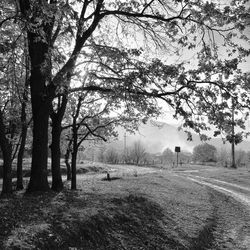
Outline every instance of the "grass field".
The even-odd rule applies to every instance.
[[[117,177],[112,181],[104,181],[105,173],[90,173],[78,176],[78,191],[69,191],[69,183],[65,183],[67,188],[63,192],[38,195],[25,195],[21,192],[15,193],[13,197],[0,200],[0,249],[112,249],[223,249],[214,247],[215,243],[226,249],[238,249],[238,241],[232,242],[224,235],[241,222],[234,218],[232,211],[237,208],[242,217],[242,221],[249,219],[248,214],[243,214],[237,203],[231,199],[215,192],[210,189],[174,175],[170,171],[153,168],[140,168],[133,166],[102,166],[102,170],[110,169],[111,177]],[[190,165],[176,171],[191,170]],[[228,214],[226,218],[220,217],[224,213]],[[230,201],[231,207],[227,208]]]

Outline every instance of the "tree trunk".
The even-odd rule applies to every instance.
[[[0,111],[0,145],[3,156],[3,176],[2,195],[13,193],[12,192],[12,180],[11,171],[12,173],[11,164],[11,145],[5,135],[5,127],[3,119],[3,114],[1,110]]]
[[[63,188],[63,184],[61,175],[60,160],[61,156],[60,145],[60,138],[62,129],[61,126],[61,121],[55,118],[52,122],[52,135],[51,154],[51,158],[52,182],[52,190],[57,191],[61,191]]]
[[[76,115],[73,122],[72,135],[73,139],[72,152],[71,169],[72,171],[71,188],[72,190],[76,190],[76,168],[77,154],[78,150],[77,139],[77,134],[76,121],[76,117],[77,117]]]
[[[72,177],[71,172],[71,168],[69,162],[70,150],[71,149],[67,148],[65,156],[65,162],[67,169],[67,179],[68,181],[71,180]]]
[[[231,168],[237,169],[235,168],[237,168],[235,160],[235,127],[234,112],[235,107],[234,106],[234,101],[232,98],[232,140],[231,145],[232,161]]]
[[[25,39],[25,77],[26,77],[23,91],[22,95],[21,110],[21,140],[19,149],[17,157],[17,179],[16,190],[21,190],[24,188],[23,185],[23,159],[27,135],[28,126],[27,121],[26,108],[28,100],[29,82],[30,67],[30,63],[28,53],[28,48],[27,39]]]
[[[49,90],[49,73],[51,69],[46,68],[48,65],[48,45],[42,41],[37,41],[37,39],[42,39],[35,34],[29,32],[28,36],[29,40],[29,52],[31,60],[31,75],[30,79],[31,95],[31,99],[33,119],[33,132],[32,155],[31,175],[30,180],[27,191],[29,192],[44,191],[49,191],[49,186],[47,178],[47,169],[48,147],[48,125],[49,115],[51,103],[51,96]]]
[[[32,155],[31,176],[27,191],[29,192],[44,191],[49,191],[49,186],[47,178],[47,169],[48,147],[48,129],[49,109],[48,105],[43,102],[39,96],[35,97],[33,94],[32,98],[33,124],[33,134]]]
[[[61,125],[64,114],[66,109],[67,103],[68,102],[67,95],[63,95],[62,100],[58,98],[58,103],[57,112],[54,111],[52,106],[51,120],[52,118],[52,138],[51,151],[51,155],[52,163],[51,161],[52,179],[52,190],[57,191],[61,191],[63,188],[63,184],[62,180],[60,163],[61,157],[61,153],[60,146],[62,127]]]
[[[232,154],[232,163],[231,167],[236,169],[237,168],[235,160],[235,144],[233,141],[231,145],[232,147],[231,146]]]
[[[77,153],[77,149],[73,149],[72,156],[71,167],[72,173],[71,184],[71,188],[72,190],[76,190],[77,189],[76,186],[76,169]]]
[[[26,87],[23,94],[23,100],[21,110],[21,121],[22,125],[21,138],[20,146],[17,158],[17,180],[16,189],[18,190],[22,190],[23,188],[23,157],[25,149],[26,140],[27,134],[27,129],[28,127],[26,117],[26,111],[27,93],[27,85]]]
[[[76,166],[78,147],[78,132],[79,126],[77,129],[77,119],[79,115],[82,101],[83,100],[82,97],[79,97],[77,106],[75,114],[73,115],[72,132],[72,144],[73,142],[72,149],[72,156],[71,167],[72,171],[71,188],[72,190],[76,190]]]
[[[16,190],[22,190],[23,188],[23,157],[25,149],[26,140],[27,134],[27,126],[26,124],[22,126],[22,128],[21,141],[19,150],[17,160],[17,179]]]

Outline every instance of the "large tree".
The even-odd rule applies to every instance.
[[[207,143],[203,143],[203,144],[198,145],[194,147],[193,152],[193,160],[197,162],[203,162],[201,163],[208,162],[215,162],[217,160],[216,155],[217,150],[216,149],[213,145]]]
[[[231,52],[236,54],[240,43],[233,41],[234,29],[243,30],[242,20],[247,12],[244,6],[245,1],[232,1],[233,5],[221,6],[215,1],[164,1],[155,0],[142,2],[133,0],[129,1],[111,1],[97,0],[73,1],[41,0],[37,1],[27,0],[18,0],[19,5],[16,13],[21,14],[19,20],[21,20],[20,26],[27,32],[31,65],[31,74],[30,81],[33,118],[33,140],[31,176],[28,191],[35,191],[48,190],[47,171],[48,131],[48,122],[52,101],[58,93],[67,88],[72,77],[75,66],[83,48],[93,39],[97,44],[103,40],[98,35],[110,31],[105,41],[109,43],[116,41],[115,37],[124,37],[123,43],[127,46],[126,39],[131,38],[130,46],[136,47],[136,40],[143,46],[142,41],[146,41],[150,47],[154,44],[165,48],[165,53],[169,55],[171,51],[180,52],[180,48],[199,49],[200,45],[207,48],[206,40],[217,51],[216,43],[213,37],[220,36],[225,42],[225,47],[233,46]],[[151,87],[148,80],[144,78],[144,68],[142,63],[139,73],[129,75],[126,87],[122,91],[129,91],[136,95],[144,95],[162,98],[170,105],[176,109],[178,114],[188,117],[183,111],[177,99],[189,93],[181,91],[187,88],[195,89],[196,82],[208,82],[208,79],[196,80],[187,80],[186,75],[170,67],[164,68],[164,72],[157,67],[153,69],[153,79],[158,74],[172,75],[173,70],[179,74],[178,80],[179,87],[169,79],[164,78]],[[59,49],[62,55],[63,48],[59,46],[60,36],[67,33],[71,38],[65,57],[58,70],[54,67],[53,57]],[[137,89],[130,86],[131,82],[140,82]],[[169,100],[168,96],[175,96],[176,104]],[[202,68],[209,73],[210,67]],[[216,52],[210,59],[216,59]],[[13,17],[12,12],[8,19]],[[89,89],[94,87],[88,85]]]
[[[172,150],[168,148],[167,148],[162,152],[161,159],[162,159],[162,163],[163,163],[167,164],[166,163],[170,165],[172,165],[174,161],[174,154]]]

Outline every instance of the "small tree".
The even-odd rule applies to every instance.
[[[105,162],[112,164],[116,164],[119,163],[119,155],[117,151],[113,148],[111,148],[107,150],[104,155],[105,159]]]
[[[78,150],[83,142],[87,140],[101,140],[106,141],[106,137],[115,136],[116,134],[113,129],[114,124],[118,121],[114,119],[110,119],[109,115],[112,105],[108,102],[104,103],[102,96],[91,95],[88,93],[80,94],[82,93],[74,93],[69,96],[70,98],[68,102],[67,111],[67,115],[64,120],[65,126],[62,127],[62,129],[71,129],[68,135],[68,140],[71,141],[66,155],[68,160],[69,150],[71,154],[71,169],[72,173],[71,182],[71,189],[76,189],[76,165]]]
[[[235,156],[236,166],[240,167],[238,166],[245,166],[247,163],[247,153],[245,151],[241,150],[237,150],[235,153]]]
[[[245,122],[248,117],[248,113],[247,115],[243,115],[242,111],[243,111],[242,105],[237,102],[237,98],[233,97],[231,97],[231,107],[227,107],[225,106],[220,110],[224,110],[218,112],[217,116],[219,116],[219,118],[216,117],[217,125],[217,126],[220,129],[213,134],[216,136],[220,134],[225,136],[224,141],[228,141],[231,145],[231,168],[237,168],[236,158],[235,151],[235,146],[243,141],[243,135],[247,136],[249,134],[245,132],[244,133],[245,126]],[[235,130],[236,127],[240,128],[243,131],[236,133]],[[241,117],[237,114],[242,113]],[[235,116],[238,115],[238,117]]]
[[[217,154],[217,160],[219,165],[225,167],[229,167],[230,157],[230,152],[225,148],[221,148]]]
[[[105,146],[101,146],[98,151],[98,156],[97,157],[99,162],[104,162],[105,160],[105,150],[106,150]]]
[[[72,177],[71,168],[70,160],[70,156],[71,150],[72,142],[71,138],[67,140],[66,137],[64,140],[65,144],[64,155],[64,159],[67,171],[67,180],[70,181]]]
[[[216,153],[217,151],[215,147],[214,146],[207,143],[204,143],[199,145],[195,147],[194,146],[193,153],[193,160],[197,162],[203,162],[201,163],[208,162],[216,162]]]
[[[188,163],[190,162],[192,158],[192,154],[190,152],[186,151],[183,151],[179,153],[179,157],[181,165],[183,163]]]
[[[168,148],[166,148],[163,152],[161,156],[162,162],[163,163],[168,164],[172,164],[174,160],[174,154],[172,150]]]
[[[8,194],[12,192],[12,187],[11,168],[11,144],[7,137],[5,135],[5,128],[2,111],[0,109],[0,145],[3,157],[3,181],[2,194]]]
[[[144,158],[146,154],[146,152],[145,148],[141,142],[140,141],[136,141],[132,146],[130,152],[130,156],[132,160],[133,163],[137,165],[139,165],[142,161]]]

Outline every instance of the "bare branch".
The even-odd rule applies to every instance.
[[[166,22],[170,22],[177,19],[185,19],[185,18],[179,15],[167,18],[166,18],[162,16],[158,16],[153,14],[149,14],[135,13],[123,11],[115,10],[108,10],[110,11],[105,11],[99,15],[102,17],[110,15],[119,15],[128,17],[141,18],[145,18],[159,21]]]
[[[147,3],[141,12],[141,14],[145,14],[144,13],[146,10],[155,0],[151,0],[148,4]]]

